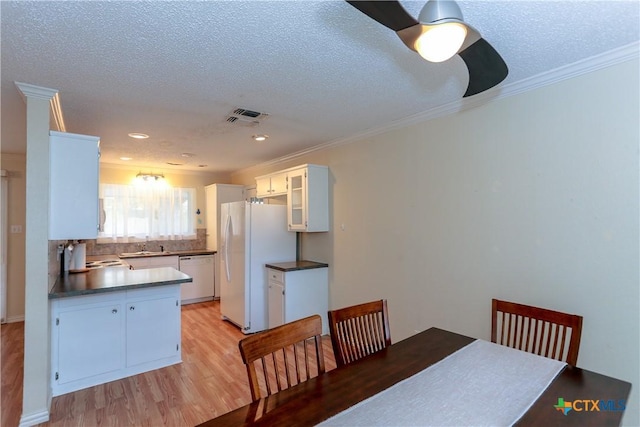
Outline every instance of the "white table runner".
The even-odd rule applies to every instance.
[[[563,368],[565,363],[535,355],[478,339],[421,372],[346,410],[323,422],[319,426],[505,426],[514,424],[538,398]]]

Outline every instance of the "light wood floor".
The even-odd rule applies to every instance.
[[[238,341],[244,336],[236,326],[221,320],[218,301],[182,306],[182,355],[183,363],[56,397],[52,401],[50,421],[40,426],[114,426],[118,425],[153,426],[193,426],[251,402],[246,371],[239,354]],[[1,427],[18,426],[22,405],[23,349],[24,322],[2,325],[1,348]],[[326,369],[335,369],[335,363],[329,336],[324,336],[323,341]]]

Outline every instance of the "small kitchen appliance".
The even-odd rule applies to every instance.
[[[64,254],[64,271],[72,273],[83,272],[87,271],[86,264],[86,243],[81,243],[76,242],[70,244],[65,247]]]

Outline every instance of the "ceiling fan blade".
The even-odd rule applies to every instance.
[[[468,97],[479,93],[489,89],[497,85],[507,77],[508,73],[507,65],[495,49],[483,38],[479,39],[458,53],[466,64],[469,74],[469,80],[468,87],[463,97]]]
[[[411,26],[418,24],[417,20],[407,13],[398,1],[346,1],[351,5],[374,20],[396,32]]]

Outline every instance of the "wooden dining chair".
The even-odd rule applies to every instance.
[[[246,366],[251,392],[252,400],[256,401],[262,397],[261,389],[265,391],[267,396],[307,380],[325,372],[324,356],[321,338],[322,330],[322,321],[320,315],[314,315],[248,336],[239,342],[239,347],[243,362]]]
[[[491,342],[507,346],[557,360],[564,361],[570,365],[576,366],[580,344],[583,316],[568,314],[556,311],[510,302],[492,299],[492,311]]]
[[[380,300],[334,310],[328,312],[331,340],[336,362],[338,367],[351,363],[391,345],[390,332],[386,300]]]

